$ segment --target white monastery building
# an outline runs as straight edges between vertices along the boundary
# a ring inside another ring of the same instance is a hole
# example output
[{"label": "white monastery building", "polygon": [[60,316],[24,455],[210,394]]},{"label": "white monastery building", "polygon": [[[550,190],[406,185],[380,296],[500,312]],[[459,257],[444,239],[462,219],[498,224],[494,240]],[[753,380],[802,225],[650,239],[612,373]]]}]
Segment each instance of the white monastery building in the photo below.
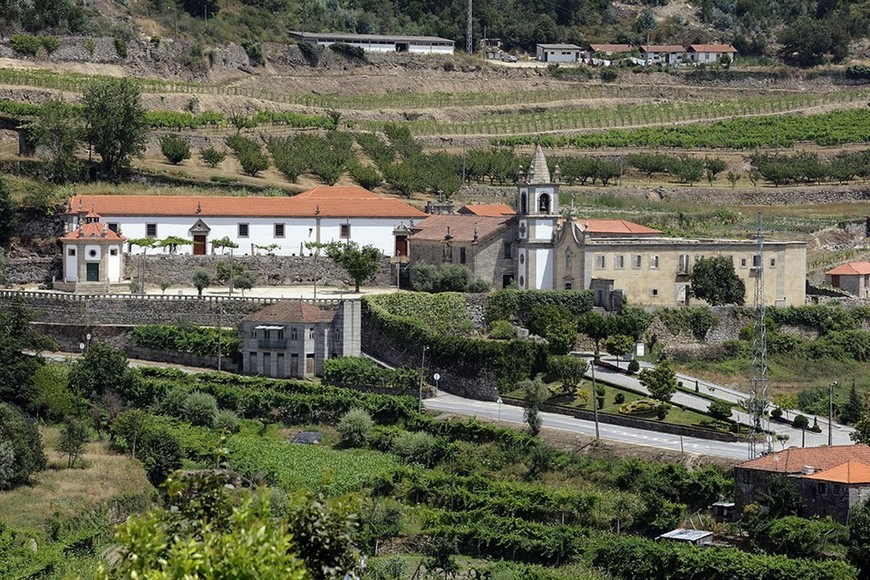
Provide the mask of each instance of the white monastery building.
[{"label": "white monastery building", "polygon": [[439,54],[450,55],[454,54],[454,41],[438,37],[420,36],[394,36],[344,33],[324,33],[291,31],[290,35],[294,40],[326,47],[335,43],[339,43],[361,48],[368,52],[404,52],[416,54]]},{"label": "white monastery building", "polygon": [[[174,253],[200,255],[215,253],[213,242],[226,237],[239,245],[238,255],[271,254],[284,256],[312,254],[304,245],[308,242],[326,243],[351,241],[363,246],[372,244],[388,256],[406,256],[408,229],[415,221],[425,218],[427,214],[397,199],[384,197],[357,186],[336,187],[320,186],[292,197],[166,196],[142,195],[79,195],[72,198],[66,216],[66,230],[69,235],[87,225],[89,212],[99,213],[104,228],[121,239],[132,240],[143,238],[165,239],[175,237],[190,240],[189,244],[175,246]],[[127,242],[126,251],[132,253],[141,253],[147,249]]]}]

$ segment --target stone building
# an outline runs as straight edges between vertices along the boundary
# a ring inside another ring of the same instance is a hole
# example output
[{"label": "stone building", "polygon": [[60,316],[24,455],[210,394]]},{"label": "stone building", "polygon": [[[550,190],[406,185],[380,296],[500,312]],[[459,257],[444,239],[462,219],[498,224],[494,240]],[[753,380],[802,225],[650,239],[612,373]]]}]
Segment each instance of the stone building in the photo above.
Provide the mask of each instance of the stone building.
[{"label": "stone building", "polygon": [[870,447],[861,444],[814,448],[791,448],[754,459],[735,466],[735,482],[734,493],[736,517],[740,518],[746,505],[754,502],[764,505],[769,494],[773,476],[779,475],[793,482],[803,500],[805,517],[830,517],[843,524],[847,523],[851,510],[863,503],[870,495]]},{"label": "stone building", "polygon": [[361,304],[359,300],[311,301],[299,299],[277,302],[243,318],[239,327],[244,373],[279,378],[302,378],[307,376],[323,374],[323,367],[325,359],[345,356],[361,356],[360,332],[361,316]]},{"label": "stone building", "polygon": [[471,272],[473,277],[487,281],[492,289],[500,289],[512,285],[514,281],[516,244],[515,218],[510,216],[490,217],[475,215],[455,215],[432,215],[418,224],[410,237],[411,259],[416,262],[424,262],[437,265],[454,264],[466,266]]},{"label": "stone building", "polygon": [[114,284],[120,284],[122,280],[122,255],[125,238],[101,223],[99,214],[92,210],[86,212],[80,207],[81,218],[74,229],[67,232],[60,240],[63,250],[63,281],[53,284],[57,290],[94,293],[108,292]]},{"label": "stone building", "polygon": [[841,265],[826,272],[826,283],[835,288],[839,288],[859,298],[870,298],[870,262],[853,262]]}]

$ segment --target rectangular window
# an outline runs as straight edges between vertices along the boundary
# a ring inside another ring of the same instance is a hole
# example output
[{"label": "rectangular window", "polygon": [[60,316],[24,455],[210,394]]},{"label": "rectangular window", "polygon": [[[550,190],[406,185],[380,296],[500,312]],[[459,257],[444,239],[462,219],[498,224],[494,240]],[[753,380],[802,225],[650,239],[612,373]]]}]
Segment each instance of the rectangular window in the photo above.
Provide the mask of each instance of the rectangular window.
[{"label": "rectangular window", "polygon": [[285,336],[284,328],[282,328],[277,331],[277,339],[279,340],[283,340]]},{"label": "rectangular window", "polygon": [[745,258],[741,258],[740,261],[740,267],[742,268],[746,268],[747,266],[747,259]]},{"label": "rectangular window", "polygon": [[776,260],[775,258],[771,258],[770,261],[770,267],[772,268],[776,267]]},{"label": "rectangular window", "polygon": [[158,234],[157,225],[157,224],[146,224],[146,237],[152,237],[150,238],[157,237]]},{"label": "rectangular window", "polygon": [[315,337],[315,328],[309,328],[308,338],[310,339],[314,339]]},{"label": "rectangular window", "polygon": [[75,255],[76,257],[76,249],[74,248],[69,248],[68,251],[68,256],[74,257]]},{"label": "rectangular window", "polygon": [[350,224],[341,224],[340,227],[340,238],[347,239],[351,238],[351,231]]},{"label": "rectangular window", "polygon": [[826,483],[822,482],[818,482],[817,487],[818,494],[823,495],[827,494],[827,488]]},{"label": "rectangular window", "polygon": [[653,297],[658,297],[659,292],[657,288],[653,288],[651,289],[650,290],[650,296]]},{"label": "rectangular window", "polygon": [[464,247],[460,247],[460,264],[465,264],[466,262],[466,248]]},{"label": "rectangular window", "polygon": [[598,269],[604,269],[605,267],[605,256],[603,255],[596,255],[595,258],[595,268]]},{"label": "rectangular window", "polygon": [[111,248],[110,251],[110,256],[117,256],[118,254],[118,250],[115,248]]},{"label": "rectangular window", "polygon": [[117,223],[108,223],[107,225],[109,230],[114,232],[117,233],[119,232],[119,224]]},{"label": "rectangular window", "polygon": [[761,257],[758,255],[753,255],[752,266],[754,268],[758,268],[762,266]]},{"label": "rectangular window", "polygon": [[650,269],[658,269],[659,267],[659,257],[660,256],[656,255],[650,257]]},{"label": "rectangular window", "polygon": [[285,224],[281,223],[277,223],[279,224],[274,224],[274,238],[285,238]]},{"label": "rectangular window", "polygon": [[298,339],[297,327],[292,327],[291,330],[291,335],[290,340],[293,341],[297,341]]},{"label": "rectangular window", "polygon": [[623,269],[624,267],[624,256],[622,255],[615,255],[614,258],[614,268],[617,269]]},{"label": "rectangular window", "polygon": [[689,259],[689,255],[684,254],[679,256],[678,261],[678,273],[686,274],[689,273],[690,266]]},{"label": "rectangular window", "polygon": [[642,256],[640,255],[633,255],[632,258],[632,267],[635,269],[640,269],[642,266]]},{"label": "rectangular window", "polygon": [[238,237],[243,238],[247,238],[249,235],[249,224],[245,223],[242,223],[238,224]]},{"label": "rectangular window", "polygon": [[512,243],[505,243],[504,246],[504,258],[507,259],[512,259]]},{"label": "rectangular window", "polygon": [[842,486],[839,484],[833,484],[833,494],[836,495],[841,495],[842,490]]},{"label": "rectangular window", "polygon": [[742,477],[742,483],[747,484],[751,483],[751,472],[748,470],[743,470]]}]

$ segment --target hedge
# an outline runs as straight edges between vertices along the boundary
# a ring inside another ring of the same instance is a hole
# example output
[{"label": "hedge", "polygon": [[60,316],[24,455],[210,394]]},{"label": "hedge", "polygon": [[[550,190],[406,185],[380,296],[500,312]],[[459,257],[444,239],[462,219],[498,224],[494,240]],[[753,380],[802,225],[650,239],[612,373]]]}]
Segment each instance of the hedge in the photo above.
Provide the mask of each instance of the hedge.
[{"label": "hedge", "polygon": [[528,317],[536,306],[549,305],[556,305],[568,308],[575,317],[579,317],[593,309],[593,291],[555,290],[501,290],[491,293],[488,298],[487,319],[491,323],[496,320],[509,320],[518,319],[524,323],[528,322]]},{"label": "hedge", "polygon": [[[165,351],[175,351],[193,354],[199,356],[218,356],[218,330],[210,327],[200,327],[185,325],[142,325],[134,328],[133,335],[137,344],[142,347]],[[240,357],[240,341],[236,332],[231,330],[221,330],[220,339],[220,349],[222,356],[231,357]]]},{"label": "hedge", "polygon": [[393,369],[386,368],[367,358],[347,356],[324,360],[324,383],[340,387],[354,387],[359,386],[381,388],[391,388],[405,390],[414,390],[418,388],[420,380],[420,374],[418,370],[405,368]]}]

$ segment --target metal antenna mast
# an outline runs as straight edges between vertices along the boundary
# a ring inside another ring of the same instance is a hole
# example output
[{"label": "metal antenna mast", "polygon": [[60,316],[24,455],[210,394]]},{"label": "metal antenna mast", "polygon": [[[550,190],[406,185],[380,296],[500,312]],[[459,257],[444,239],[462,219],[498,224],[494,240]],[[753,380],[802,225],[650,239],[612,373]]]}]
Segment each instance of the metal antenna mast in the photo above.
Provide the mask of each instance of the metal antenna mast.
[{"label": "metal antenna mast", "polygon": [[466,43],[466,50],[468,54],[473,54],[473,26],[472,22],[473,6],[473,0],[468,0],[467,20]]},{"label": "metal antenna mast", "polygon": [[[772,440],[769,427],[769,418],[764,415],[769,399],[767,375],[766,312],[765,302],[763,242],[764,238],[762,216],[758,213],[758,227],[756,235],[757,249],[753,260],[752,271],[755,277],[754,310],[754,318],[752,348],[752,399],[749,411],[752,415],[753,427],[752,436],[750,440],[750,459],[772,452]],[[761,444],[759,440],[763,433],[765,442]]]}]

